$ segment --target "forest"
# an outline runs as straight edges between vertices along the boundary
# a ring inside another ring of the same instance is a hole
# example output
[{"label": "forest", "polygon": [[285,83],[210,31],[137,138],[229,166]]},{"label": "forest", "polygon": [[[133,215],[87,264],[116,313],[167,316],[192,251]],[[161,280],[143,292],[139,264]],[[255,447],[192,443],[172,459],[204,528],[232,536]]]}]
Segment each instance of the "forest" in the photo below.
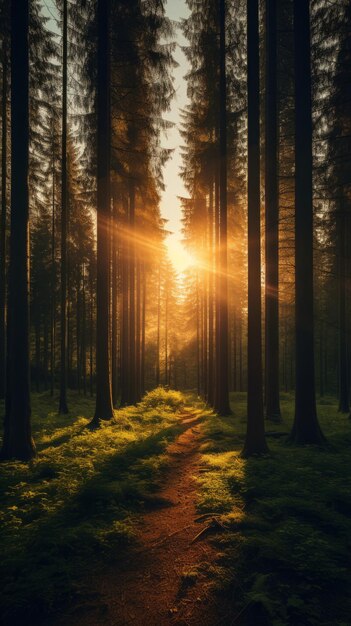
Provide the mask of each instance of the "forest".
[{"label": "forest", "polygon": [[0,0],[0,190],[0,504],[0,624],[33,626],[351,626],[351,138],[351,5],[349,0]]}]

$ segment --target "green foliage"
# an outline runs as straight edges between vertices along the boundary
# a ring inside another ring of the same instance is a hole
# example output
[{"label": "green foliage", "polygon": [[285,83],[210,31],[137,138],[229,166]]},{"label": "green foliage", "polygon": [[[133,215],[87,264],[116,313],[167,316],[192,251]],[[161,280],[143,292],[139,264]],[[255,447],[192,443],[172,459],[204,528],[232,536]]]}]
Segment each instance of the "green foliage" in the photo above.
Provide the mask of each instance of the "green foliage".
[{"label": "green foliage", "polygon": [[[351,612],[351,578],[346,555],[350,547],[351,529],[351,436],[349,420],[338,413],[334,400],[325,400],[318,408],[322,426],[331,445],[323,451],[311,446],[300,448],[287,446],[283,438],[269,438],[271,455],[264,458],[244,460],[240,457],[244,430],[243,420],[245,408],[239,393],[233,404],[235,417],[221,418],[211,415],[205,425],[206,440],[203,446],[204,470],[200,478],[199,508],[201,512],[214,511],[221,513],[229,531],[219,537],[225,553],[220,565],[227,573],[223,587],[228,588],[227,576],[231,576],[230,594],[237,599],[235,609],[238,615],[243,610],[239,623],[279,626],[291,624],[297,625],[340,626],[348,623]],[[293,411],[293,401],[287,394],[283,398],[282,405],[285,422],[274,429],[289,432]]]},{"label": "green foliage", "polygon": [[179,416],[176,412],[184,403],[184,397],[177,392],[162,390],[160,407],[156,408],[155,393],[148,394],[138,406],[116,411],[113,421],[104,423],[99,430],[92,432],[86,428],[93,414],[94,402],[72,394],[69,400],[71,416],[58,416],[53,409],[58,403],[46,394],[33,396],[33,430],[39,454],[30,464],[6,463],[1,464],[0,487],[1,492],[0,533],[1,558],[0,573],[2,582],[0,602],[4,621],[27,619],[35,619],[58,604],[64,596],[74,593],[79,574],[93,557],[116,558],[134,541],[134,521],[142,508],[156,502],[157,498],[154,493],[166,463],[165,448],[179,431]]},{"label": "green foliage", "polygon": [[141,404],[146,408],[153,408],[157,407],[159,408],[163,407],[167,410],[177,410],[181,409],[184,405],[185,399],[182,393],[178,391],[169,390],[164,387],[160,386],[146,394]]}]

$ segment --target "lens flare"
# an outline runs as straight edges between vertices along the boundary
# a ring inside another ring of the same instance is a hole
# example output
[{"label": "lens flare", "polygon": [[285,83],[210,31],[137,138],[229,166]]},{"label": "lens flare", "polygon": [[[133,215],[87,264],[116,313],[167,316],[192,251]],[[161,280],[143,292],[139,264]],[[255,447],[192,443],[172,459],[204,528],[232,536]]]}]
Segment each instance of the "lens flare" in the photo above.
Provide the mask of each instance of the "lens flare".
[{"label": "lens flare", "polygon": [[197,266],[196,258],[191,254],[187,250],[181,240],[173,235],[169,235],[166,241],[166,244],[168,252],[168,255],[172,263],[175,270],[178,274],[182,274],[191,267]]}]

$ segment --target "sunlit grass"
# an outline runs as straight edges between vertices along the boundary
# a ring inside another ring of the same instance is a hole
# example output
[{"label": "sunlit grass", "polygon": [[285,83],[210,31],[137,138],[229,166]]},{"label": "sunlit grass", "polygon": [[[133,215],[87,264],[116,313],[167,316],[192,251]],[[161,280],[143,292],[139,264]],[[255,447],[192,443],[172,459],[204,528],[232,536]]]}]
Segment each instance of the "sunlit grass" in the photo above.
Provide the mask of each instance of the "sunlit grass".
[{"label": "sunlit grass", "polygon": [[[235,417],[220,418],[214,415],[209,417],[204,427],[203,466],[199,481],[199,511],[219,513],[228,530],[218,536],[224,555],[219,564],[219,573],[214,573],[218,588],[229,593],[234,600],[233,616],[241,615],[239,623],[266,626],[300,625],[347,626],[351,612],[351,576],[346,555],[351,542],[351,431],[349,419],[337,413],[336,399],[324,397],[318,408],[321,423],[330,444],[326,451],[310,446],[298,448],[285,445],[284,438],[268,437],[271,454],[264,458],[244,460],[239,457],[244,438],[246,402],[243,393],[231,397]],[[285,393],[282,397],[283,423],[273,427],[274,431],[289,432],[293,416],[293,398]]]},{"label": "sunlit grass", "polygon": [[118,557],[134,539],[134,526],[137,515],[143,507],[157,503],[156,487],[166,465],[165,447],[179,433],[179,415],[183,409],[185,399],[182,394],[160,388],[147,395],[138,406],[116,411],[113,421],[104,423],[98,431],[90,432],[86,427],[94,413],[94,402],[72,393],[69,398],[70,415],[58,416],[56,412],[57,402],[47,394],[33,395],[33,429],[39,455],[30,464],[2,463],[0,482],[2,506],[0,515],[1,587],[1,603],[4,621],[38,616],[54,607],[66,596],[74,592],[75,582],[89,559]]}]

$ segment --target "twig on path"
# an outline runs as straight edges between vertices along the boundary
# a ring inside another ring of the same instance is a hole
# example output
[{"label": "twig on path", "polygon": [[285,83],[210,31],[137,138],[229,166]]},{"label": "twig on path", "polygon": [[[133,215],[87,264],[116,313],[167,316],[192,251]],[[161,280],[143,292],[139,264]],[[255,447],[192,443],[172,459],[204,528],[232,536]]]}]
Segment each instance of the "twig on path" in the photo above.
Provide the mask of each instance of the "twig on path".
[{"label": "twig on path", "polygon": [[204,528],[192,539],[191,544],[193,544],[205,534],[211,531],[216,530],[224,530],[226,531],[227,529],[218,519],[214,517],[211,521],[211,523]]},{"label": "twig on path", "polygon": [[199,522],[206,519],[210,517],[218,519],[216,517],[223,514],[219,512],[210,512],[201,515],[194,520],[195,522]]}]

